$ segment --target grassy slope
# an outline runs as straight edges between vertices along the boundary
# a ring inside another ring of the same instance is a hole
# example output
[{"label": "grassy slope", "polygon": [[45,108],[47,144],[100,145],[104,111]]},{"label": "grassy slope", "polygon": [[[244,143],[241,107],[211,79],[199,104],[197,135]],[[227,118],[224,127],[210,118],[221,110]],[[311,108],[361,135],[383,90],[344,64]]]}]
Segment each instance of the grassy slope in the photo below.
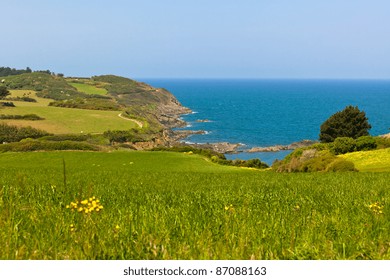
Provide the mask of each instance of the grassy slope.
[{"label": "grassy slope", "polygon": [[[167,105],[176,104],[174,96],[165,90],[153,88],[149,85],[126,78],[112,75],[94,76],[90,78],[65,78],[42,73],[36,73],[34,72],[0,78],[4,80],[4,85],[11,90],[35,90],[40,97],[50,98],[55,100],[55,106],[62,107],[68,107],[84,109],[115,110],[124,110],[130,115],[132,119],[139,119],[152,131],[159,131],[162,127],[157,115],[165,112],[156,112],[156,108],[161,108]],[[115,125],[112,129],[126,129],[129,127],[117,127]],[[77,127],[74,132],[80,131]],[[84,131],[89,129],[80,129]]]},{"label": "grassy slope", "polygon": [[[338,173],[282,174],[270,172],[262,172],[215,165],[195,155],[158,152],[41,152],[37,153],[6,153],[0,155],[0,237],[0,259],[227,259],[390,259],[389,213],[390,193],[388,186],[390,173]],[[100,213],[84,214],[71,211],[64,206],[77,199],[82,199],[97,196],[104,208]],[[385,207],[382,214],[376,213],[369,205],[376,202]],[[64,187],[62,159],[66,162],[66,187]]]},{"label": "grassy slope", "polygon": [[12,115],[36,114],[41,117],[45,118],[45,120],[39,121],[13,120],[2,121],[10,124],[22,126],[33,126],[31,127],[42,129],[52,133],[79,133],[83,130],[83,133],[101,133],[107,130],[126,130],[137,126],[135,123],[118,117],[121,112],[116,111],[87,110],[68,108],[64,108],[48,106],[51,100],[49,99],[36,97],[35,92],[30,90],[11,90],[12,96],[21,96],[26,93],[30,93],[29,96],[36,99],[38,103],[13,101],[16,107],[9,107],[0,109],[1,114],[14,114]]},{"label": "grassy slope", "polygon": [[72,82],[69,82],[67,83],[74,87],[80,92],[86,93],[88,94],[107,95],[107,90],[103,88],[99,88],[95,86],[89,84]]},{"label": "grassy slope", "polygon": [[350,153],[338,156],[353,162],[356,168],[360,171],[373,171],[377,172],[384,171],[390,172],[390,148],[382,149],[370,151],[363,151]]}]

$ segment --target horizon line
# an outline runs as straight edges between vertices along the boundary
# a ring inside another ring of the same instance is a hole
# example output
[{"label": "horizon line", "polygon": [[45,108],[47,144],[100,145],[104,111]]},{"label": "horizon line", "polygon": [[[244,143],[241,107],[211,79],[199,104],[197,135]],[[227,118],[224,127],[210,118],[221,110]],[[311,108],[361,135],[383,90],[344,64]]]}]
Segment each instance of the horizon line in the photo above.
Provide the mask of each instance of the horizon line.
[{"label": "horizon line", "polygon": [[388,78],[348,78],[340,77],[342,78],[337,77],[325,78],[316,78],[312,77],[304,78],[299,78],[277,77],[267,77],[269,78],[263,77],[137,77],[135,76],[131,78],[134,79],[146,79],[150,80],[154,79],[177,80],[355,80],[353,81],[360,80],[371,80],[390,81],[390,77]]}]

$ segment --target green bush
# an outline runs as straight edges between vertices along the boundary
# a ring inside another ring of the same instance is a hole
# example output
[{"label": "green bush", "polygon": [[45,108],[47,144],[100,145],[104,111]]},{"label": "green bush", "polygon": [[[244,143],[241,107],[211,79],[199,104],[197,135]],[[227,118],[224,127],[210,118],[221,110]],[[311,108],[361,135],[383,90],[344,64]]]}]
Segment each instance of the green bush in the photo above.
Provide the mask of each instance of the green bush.
[{"label": "green bush", "polygon": [[363,136],[356,139],[356,150],[359,151],[364,151],[373,150],[377,148],[377,144],[375,138],[371,136]]},{"label": "green bush", "polygon": [[264,168],[268,168],[268,165],[260,161],[260,159],[255,159],[243,160],[237,159],[232,161],[231,165],[239,167],[257,168],[260,169]]},{"label": "green bush", "polygon": [[329,165],[326,170],[326,171],[333,172],[342,172],[353,171],[357,171],[353,162],[348,161],[344,159],[339,158],[337,159],[331,163]]},{"label": "green bush", "polygon": [[59,135],[55,135],[45,136],[41,138],[40,139],[40,140],[55,141],[68,141],[66,140],[73,141],[80,141],[78,142],[87,141],[90,137],[91,139],[91,135],[87,134],[57,134]]},{"label": "green bush", "polygon": [[14,103],[12,102],[0,102],[0,108],[1,106],[4,107],[15,107]]},{"label": "green bush", "polygon": [[356,142],[353,138],[347,137],[337,137],[333,143],[332,150],[336,155],[341,154],[343,154],[351,152],[356,151]]},{"label": "green bush", "polygon": [[7,119],[24,120],[44,120],[44,118],[40,117],[39,116],[35,114],[17,115],[6,115],[2,114],[1,116],[0,114],[0,119]]},{"label": "green bush", "polygon": [[124,130],[117,130],[111,131],[111,130],[103,132],[103,136],[108,139],[111,143],[119,143],[131,142],[133,143],[146,141],[140,132],[139,134],[139,130],[135,128],[136,129]]},{"label": "green bush", "polygon": [[324,150],[324,151],[319,152],[316,156],[305,161],[298,167],[297,171],[306,172],[311,172],[324,171],[326,170],[328,165],[335,160],[335,156],[329,151],[328,150]]},{"label": "green bush", "polygon": [[0,152],[19,152],[38,151],[42,151],[65,150],[73,150],[94,151],[98,151],[99,149],[98,147],[87,143],[82,142],[66,141],[55,142],[49,141],[42,141],[29,139],[29,140],[25,139],[24,141],[0,145]]},{"label": "green bush", "polygon": [[35,103],[38,101],[35,99],[30,97],[24,96],[22,97],[10,97],[6,98],[7,100],[14,101],[19,101],[30,102]]},{"label": "green bush", "polygon": [[377,145],[377,148],[381,149],[385,148],[389,148],[390,146],[390,138],[380,137],[374,137],[375,141]]},{"label": "green bush", "polygon": [[226,160],[226,158],[223,154],[216,152],[212,150],[200,149],[189,146],[176,146],[172,147],[156,147],[151,149],[151,151],[166,151],[175,152],[186,153],[191,152],[194,154],[198,154],[206,157],[211,159],[212,161],[216,162],[220,160]]},{"label": "green bush", "polygon": [[10,93],[7,88],[8,87],[2,86],[0,86],[0,99],[1,99],[9,95],[10,95]]},{"label": "green bush", "polygon": [[268,168],[269,166],[258,159],[242,160],[238,159],[234,160],[227,160],[224,154],[219,153],[212,150],[206,149],[200,149],[189,146],[177,146],[173,147],[157,147],[150,150],[153,151],[167,151],[187,153],[191,152],[195,154],[201,155],[208,158],[213,162],[218,164],[231,166],[256,168],[259,169]]},{"label": "green bush", "polygon": [[0,143],[7,142],[17,142],[23,139],[28,138],[39,138],[45,136],[50,135],[48,132],[30,127],[20,127],[9,125],[3,123],[1,124],[0,125]]}]

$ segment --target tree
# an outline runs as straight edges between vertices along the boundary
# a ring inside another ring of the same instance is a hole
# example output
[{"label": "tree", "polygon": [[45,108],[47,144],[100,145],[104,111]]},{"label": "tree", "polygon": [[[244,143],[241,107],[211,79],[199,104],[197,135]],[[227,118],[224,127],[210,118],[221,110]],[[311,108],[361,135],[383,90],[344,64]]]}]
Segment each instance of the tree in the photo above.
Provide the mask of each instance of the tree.
[{"label": "tree", "polygon": [[9,95],[10,94],[8,90],[5,86],[0,86],[0,99],[1,99]]},{"label": "tree", "polygon": [[319,140],[322,142],[332,142],[338,137],[350,137],[354,139],[363,136],[369,135],[368,131],[371,127],[366,116],[364,111],[360,111],[356,105],[356,107],[349,105],[345,109],[334,114],[330,117],[321,125],[320,130]]}]

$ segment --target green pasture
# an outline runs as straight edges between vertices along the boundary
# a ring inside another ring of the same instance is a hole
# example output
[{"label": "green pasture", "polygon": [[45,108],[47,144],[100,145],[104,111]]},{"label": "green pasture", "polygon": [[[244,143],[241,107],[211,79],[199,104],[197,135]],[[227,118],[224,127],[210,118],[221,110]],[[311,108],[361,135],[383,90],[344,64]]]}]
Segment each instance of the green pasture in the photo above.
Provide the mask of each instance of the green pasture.
[{"label": "green pasture", "polygon": [[69,82],[67,83],[74,87],[80,92],[86,93],[88,94],[107,95],[107,90],[103,88],[96,87],[96,86],[85,83]]},{"label": "green pasture", "polygon": [[368,171],[372,172],[385,171],[390,172],[390,148],[386,149],[381,149],[369,151],[363,151],[344,154],[339,156],[354,163],[356,168],[360,171]]},{"label": "green pasture", "polygon": [[102,133],[108,130],[127,130],[138,126],[136,123],[119,117],[120,111],[113,111],[91,110],[58,107],[48,106],[48,103],[52,100],[43,98],[37,98],[35,94],[25,90],[23,91],[11,91],[13,96],[21,96],[26,93],[32,93],[28,96],[38,100],[36,103],[30,102],[12,101],[16,107],[5,107],[0,110],[1,114],[18,115],[35,114],[45,119],[45,120],[36,121],[20,120],[6,120],[2,121],[12,125],[25,126],[30,126],[47,131],[51,133],[59,134],[70,133]]},{"label": "green pasture", "polygon": [[[390,173],[276,173],[269,171],[259,171],[216,165],[199,156],[167,152],[118,152],[54,152],[8,153],[0,154],[0,249],[0,259],[390,259],[390,217],[389,213],[390,193],[389,185]],[[97,205],[101,205],[103,209],[95,210]]]}]

